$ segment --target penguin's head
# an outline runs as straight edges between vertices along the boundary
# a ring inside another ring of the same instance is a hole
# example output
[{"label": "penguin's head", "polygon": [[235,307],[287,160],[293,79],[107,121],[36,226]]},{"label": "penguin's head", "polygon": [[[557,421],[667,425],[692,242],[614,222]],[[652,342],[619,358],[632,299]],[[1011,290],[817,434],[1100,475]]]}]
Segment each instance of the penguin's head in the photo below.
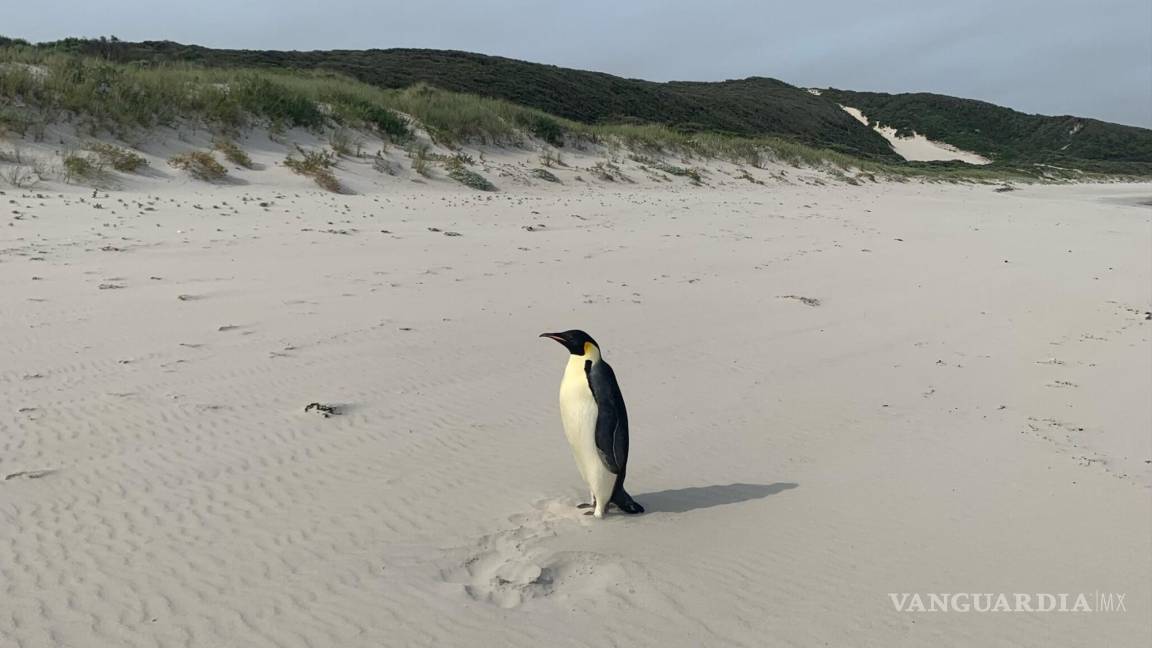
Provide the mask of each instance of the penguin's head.
[{"label": "penguin's head", "polygon": [[594,340],[585,332],[581,330],[569,330],[564,332],[554,333],[542,333],[540,337],[550,338],[558,342],[566,347],[572,355],[580,356],[598,354],[599,350],[598,346]]}]

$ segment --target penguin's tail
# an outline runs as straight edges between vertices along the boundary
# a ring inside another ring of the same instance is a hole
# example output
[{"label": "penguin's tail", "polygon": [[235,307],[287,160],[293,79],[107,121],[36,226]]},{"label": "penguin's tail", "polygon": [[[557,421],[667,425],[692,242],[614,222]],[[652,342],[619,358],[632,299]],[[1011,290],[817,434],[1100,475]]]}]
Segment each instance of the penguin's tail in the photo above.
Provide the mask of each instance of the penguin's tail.
[{"label": "penguin's tail", "polygon": [[644,508],[629,495],[624,489],[623,485],[625,473],[623,469],[617,476],[612,495],[610,499],[610,503],[614,504],[623,512],[629,514],[638,514],[644,512]]}]

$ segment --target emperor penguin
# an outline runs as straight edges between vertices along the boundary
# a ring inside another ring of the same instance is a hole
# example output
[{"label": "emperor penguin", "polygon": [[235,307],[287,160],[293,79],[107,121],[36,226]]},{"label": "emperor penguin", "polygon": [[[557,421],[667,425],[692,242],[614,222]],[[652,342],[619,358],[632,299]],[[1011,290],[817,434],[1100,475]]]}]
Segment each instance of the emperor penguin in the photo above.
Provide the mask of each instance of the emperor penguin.
[{"label": "emperor penguin", "polygon": [[641,513],[645,510],[624,490],[629,444],[627,413],[622,395],[613,370],[603,358],[596,342],[583,330],[569,330],[565,332],[540,334],[563,344],[570,354],[559,390],[559,405],[563,427],[581,475],[590,490],[594,517],[602,518],[610,503],[629,515]]}]

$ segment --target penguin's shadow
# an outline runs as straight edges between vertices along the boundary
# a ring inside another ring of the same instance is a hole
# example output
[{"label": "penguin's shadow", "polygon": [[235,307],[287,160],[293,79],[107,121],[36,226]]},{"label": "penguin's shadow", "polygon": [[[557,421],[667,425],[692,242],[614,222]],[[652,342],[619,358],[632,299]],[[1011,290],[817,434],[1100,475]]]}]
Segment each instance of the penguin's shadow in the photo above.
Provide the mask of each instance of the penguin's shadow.
[{"label": "penguin's shadow", "polygon": [[637,500],[644,506],[647,512],[682,513],[693,510],[738,503],[755,499],[759,499],[798,487],[798,483],[778,482],[771,484],[760,484],[738,483],[665,490],[636,496]]}]

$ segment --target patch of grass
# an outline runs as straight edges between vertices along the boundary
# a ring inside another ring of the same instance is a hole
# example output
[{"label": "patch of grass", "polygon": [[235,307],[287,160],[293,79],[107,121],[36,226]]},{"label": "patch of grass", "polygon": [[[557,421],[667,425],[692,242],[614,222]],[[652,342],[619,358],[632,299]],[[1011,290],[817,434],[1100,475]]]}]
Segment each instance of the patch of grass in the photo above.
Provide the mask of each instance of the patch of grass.
[{"label": "patch of grass", "polygon": [[338,155],[349,157],[359,157],[359,152],[362,147],[362,143],[358,142],[353,136],[350,130],[346,128],[336,128],[329,136],[328,141],[333,151]]},{"label": "patch of grass", "polygon": [[764,185],[765,183],[762,181],[757,179],[750,174],[747,169],[741,168],[741,174],[736,178],[740,179],[745,180],[754,184]]},{"label": "patch of grass", "polygon": [[297,149],[301,157],[297,158],[290,155],[284,160],[283,165],[297,173],[312,178],[317,185],[326,190],[335,193],[342,193],[344,190],[332,171],[336,163],[335,154],[324,150],[311,151],[298,147]]},{"label": "patch of grass", "polygon": [[52,175],[52,170],[47,160],[43,158],[34,158],[31,162],[31,167],[39,179],[46,179]]},{"label": "patch of grass", "polygon": [[411,167],[420,175],[426,177],[431,177],[431,155],[429,147],[425,144],[419,143],[408,148],[407,152],[411,161]]},{"label": "patch of grass", "polygon": [[833,179],[852,185],[859,185],[861,184],[859,180],[839,169],[831,169],[827,172]]},{"label": "patch of grass", "polygon": [[69,183],[78,181],[85,182],[97,182],[102,181],[106,162],[102,157],[76,152],[69,152],[62,158],[63,177],[64,181]]},{"label": "patch of grass", "polygon": [[673,154],[683,157],[697,157],[728,160],[734,163],[760,167],[770,155],[770,147],[776,141],[769,138],[749,138],[717,133],[704,132],[686,133],[665,126],[653,124],[621,124],[617,125],[600,125],[589,127],[584,135],[593,141],[634,151],[642,158],[653,160],[641,153],[664,154]]},{"label": "patch of grass", "polygon": [[687,167],[681,167],[664,163],[657,163],[654,168],[670,175],[685,177],[689,178],[693,183],[699,185],[702,181],[702,177],[698,169]]},{"label": "patch of grass", "polygon": [[[385,100],[391,107],[418,120],[436,141],[449,145],[469,141],[495,144],[520,145],[524,143],[522,131],[538,130],[545,119],[555,123],[556,127],[562,130],[575,125],[545,113],[502,100],[445,91],[420,82],[408,88],[390,92]],[[550,124],[546,129],[549,134],[554,130]]]},{"label": "patch of grass", "polygon": [[128,149],[103,142],[90,142],[86,148],[96,154],[104,163],[117,171],[129,173],[134,173],[147,166],[148,162],[144,157]]},{"label": "patch of grass", "polygon": [[445,163],[449,177],[469,187],[483,191],[497,191],[497,187],[481,175],[467,168],[467,164],[473,159],[469,156],[459,153],[449,158]]},{"label": "patch of grass", "polygon": [[393,111],[370,99],[345,92],[332,95],[335,100],[333,107],[334,113],[342,123],[353,126],[368,126],[393,142],[402,142],[411,138],[411,131],[405,119]]},{"label": "patch of grass", "polygon": [[390,161],[384,157],[382,152],[378,151],[375,155],[372,162],[374,170],[381,173],[385,173],[389,175],[395,175],[396,173]]},{"label": "patch of grass", "polygon": [[218,161],[210,151],[191,151],[174,156],[168,160],[168,164],[173,167],[187,172],[195,178],[203,181],[214,182],[224,179],[227,175],[227,169]]},{"label": "patch of grass", "polygon": [[567,167],[559,152],[554,150],[548,149],[543,152],[540,156],[540,161],[543,166],[551,168],[554,167]]},{"label": "patch of grass", "polygon": [[465,168],[457,168],[449,171],[449,177],[463,184],[472,188],[484,191],[497,191],[497,187],[481,175],[475,172]]},{"label": "patch of grass", "polygon": [[32,127],[34,123],[32,116],[25,113],[14,108],[4,107],[0,109],[0,135],[13,134],[24,137]]},{"label": "patch of grass", "polygon": [[251,170],[254,166],[250,157],[235,141],[225,138],[217,138],[213,143],[213,148],[218,151],[230,162],[238,166]]},{"label": "patch of grass", "polygon": [[6,182],[13,187],[21,189],[29,188],[37,183],[41,179],[34,170],[28,167],[18,165],[14,165],[7,168],[4,172],[3,177]]},{"label": "patch of grass", "polygon": [[445,160],[446,166],[453,167],[474,165],[476,162],[474,158],[465,152],[457,152]]},{"label": "patch of grass", "polygon": [[541,168],[535,168],[530,171],[531,175],[542,180],[555,183],[561,183],[560,179],[556,175],[545,169]]},{"label": "patch of grass", "polygon": [[324,125],[327,120],[317,101],[288,83],[279,82],[270,76],[246,73],[227,83],[227,97],[234,97],[239,105],[234,108],[221,98],[215,97],[218,109],[228,118],[232,118],[229,112],[237,108],[276,121],[307,128],[318,128]]},{"label": "patch of grass", "polygon": [[[387,106],[388,92],[330,72],[295,70],[280,71],[224,67],[212,68],[188,63],[160,62],[138,65],[115,63],[105,59],[64,53],[60,50],[0,47],[0,62],[20,65],[0,65],[0,98],[15,99],[39,113],[64,112],[72,114],[91,131],[124,131],[131,128],[173,125],[182,120],[197,120],[231,128],[251,126],[256,119],[273,126],[317,129],[332,125],[374,128],[394,139],[406,138],[409,129],[404,119]],[[30,125],[23,113],[5,108],[0,113],[0,127],[26,132]]]},{"label": "patch of grass", "polygon": [[310,171],[321,169],[330,169],[336,166],[336,159],[334,154],[325,150],[307,150],[297,146],[297,151],[301,155],[301,159],[297,160],[290,155],[285,161],[285,165],[295,170]]},{"label": "patch of grass", "polygon": [[601,180],[609,182],[616,182],[618,181],[631,183],[633,181],[614,163],[602,161],[598,162],[588,169],[595,177]]},{"label": "patch of grass", "polygon": [[525,126],[534,136],[554,146],[562,147],[564,143],[565,129],[559,120],[542,113],[538,113],[528,116],[521,117],[521,125]]}]

